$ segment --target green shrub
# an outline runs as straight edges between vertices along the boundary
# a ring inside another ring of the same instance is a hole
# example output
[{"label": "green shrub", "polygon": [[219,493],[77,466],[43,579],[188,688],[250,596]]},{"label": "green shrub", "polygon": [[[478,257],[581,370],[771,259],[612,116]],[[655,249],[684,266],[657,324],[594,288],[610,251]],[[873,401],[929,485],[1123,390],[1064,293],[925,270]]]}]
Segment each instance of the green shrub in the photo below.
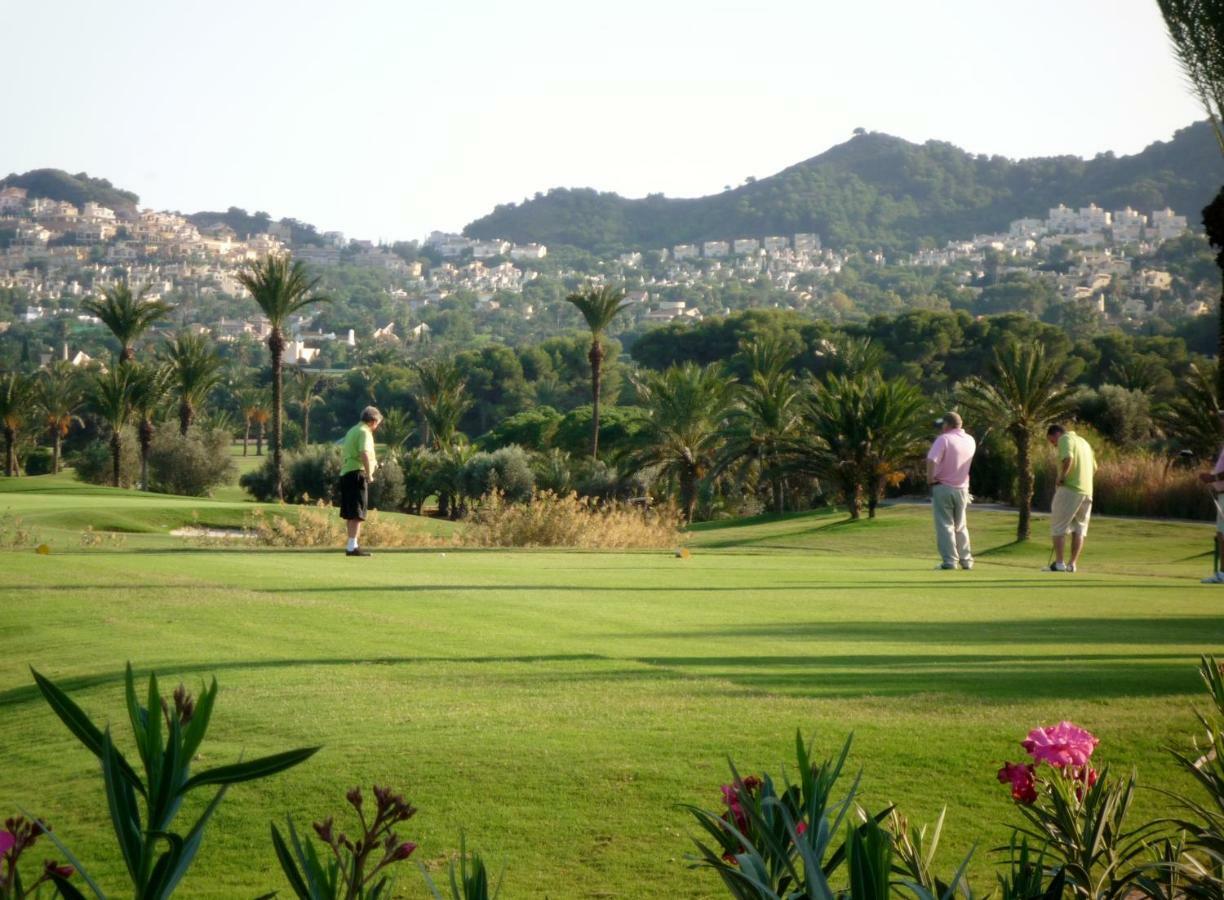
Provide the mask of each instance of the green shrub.
[{"label": "green shrub", "polygon": [[53,459],[52,449],[40,447],[34,449],[27,454],[23,461],[25,474],[32,476],[52,473]]},{"label": "green shrub", "polygon": [[[291,503],[307,503],[319,500],[334,504],[338,502],[338,484],[341,456],[339,446],[325,444],[284,453],[284,499]],[[267,503],[275,499],[272,456],[269,456],[260,467],[245,474],[240,479],[240,485],[256,499]]]},{"label": "green shrub", "polygon": [[[601,453],[611,453],[620,448],[624,448],[641,429],[645,416],[642,410],[636,407],[605,406],[601,408],[599,439]],[[575,455],[590,455],[590,447],[592,410],[589,404],[570,411],[557,425],[552,445]]]},{"label": "green shrub", "polygon": [[511,445],[517,445],[530,450],[541,451],[551,446],[557,428],[564,416],[551,406],[543,405],[511,415],[484,435],[478,442],[483,449],[492,450]]},{"label": "green shrub", "polygon": [[405,499],[405,483],[404,472],[397,454],[389,454],[380,463],[373,482],[369,488],[369,508],[390,511],[402,509]]},{"label": "green shrub", "polygon": [[214,488],[232,481],[236,468],[229,454],[229,435],[221,431],[203,431],[193,427],[185,438],[174,428],[160,428],[154,437],[150,448],[149,461],[150,485],[153,491],[191,496],[205,496]]},{"label": "green shrub", "polygon": [[429,497],[435,493],[440,465],[440,461],[435,453],[423,448],[416,448],[402,455],[399,461],[404,487],[404,505],[408,511],[419,515]]},{"label": "green shrub", "polygon": [[462,476],[465,495],[473,499],[478,499],[496,491],[500,492],[506,501],[514,503],[529,500],[535,487],[535,479],[528,456],[522,448],[512,445],[490,453],[477,453],[468,460],[464,467]]},{"label": "green shrub", "polygon": [[1090,425],[1106,439],[1121,447],[1133,447],[1152,437],[1154,429],[1150,398],[1144,391],[1130,390],[1114,384],[1104,384],[1097,390],[1084,390],[1077,397],[1080,421]]},{"label": "green shrub", "polygon": [[[78,479],[92,484],[111,485],[113,472],[112,454],[109,439],[100,439],[87,445],[68,462],[73,466]],[[131,487],[139,482],[140,470],[139,448],[135,432],[131,429],[125,429],[122,438],[122,446],[120,462],[120,486]]]}]

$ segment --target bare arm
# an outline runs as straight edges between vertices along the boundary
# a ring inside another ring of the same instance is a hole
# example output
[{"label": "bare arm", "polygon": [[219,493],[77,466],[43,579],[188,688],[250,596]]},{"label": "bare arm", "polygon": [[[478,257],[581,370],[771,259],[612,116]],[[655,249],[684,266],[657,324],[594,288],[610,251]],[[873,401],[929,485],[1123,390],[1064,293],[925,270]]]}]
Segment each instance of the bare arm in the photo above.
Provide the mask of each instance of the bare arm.
[{"label": "bare arm", "polygon": [[933,485],[935,484],[935,476],[936,464],[934,460],[926,459],[926,472],[928,484]]},{"label": "bare arm", "polygon": [[1060,462],[1059,473],[1056,484],[1061,486],[1065,481],[1067,475],[1072,465],[1072,458],[1069,456]]},{"label": "bare arm", "polygon": [[373,481],[375,467],[375,463],[371,455],[366,451],[362,451],[360,457],[365,477],[369,481]]}]

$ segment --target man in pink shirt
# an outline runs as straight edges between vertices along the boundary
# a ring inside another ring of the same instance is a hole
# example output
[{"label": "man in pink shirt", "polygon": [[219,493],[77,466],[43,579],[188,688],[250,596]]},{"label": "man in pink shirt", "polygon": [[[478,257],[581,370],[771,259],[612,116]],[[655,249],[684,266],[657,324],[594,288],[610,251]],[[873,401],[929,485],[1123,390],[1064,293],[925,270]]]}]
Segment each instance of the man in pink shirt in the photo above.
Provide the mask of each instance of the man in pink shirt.
[{"label": "man in pink shirt", "polygon": [[934,521],[938,549],[942,560],[938,568],[944,570],[955,570],[958,564],[965,570],[973,569],[973,561],[967,524],[967,508],[971,500],[969,492],[969,471],[976,448],[975,439],[963,430],[961,416],[955,412],[948,412],[939,421],[943,431],[934,441],[926,458],[927,480],[931,486]]},{"label": "man in pink shirt", "polygon": [[[1219,570],[1224,564],[1224,509],[1221,505],[1221,494],[1224,490],[1224,449],[1222,449],[1213,468],[1208,472],[1201,473],[1199,477],[1202,482],[1208,485],[1213,495],[1217,513],[1215,538],[1217,547],[1216,560],[1217,571],[1207,578],[1203,579],[1203,583],[1218,584],[1224,584],[1224,571]],[[1219,415],[1222,424],[1224,424],[1224,410],[1220,410]]]}]

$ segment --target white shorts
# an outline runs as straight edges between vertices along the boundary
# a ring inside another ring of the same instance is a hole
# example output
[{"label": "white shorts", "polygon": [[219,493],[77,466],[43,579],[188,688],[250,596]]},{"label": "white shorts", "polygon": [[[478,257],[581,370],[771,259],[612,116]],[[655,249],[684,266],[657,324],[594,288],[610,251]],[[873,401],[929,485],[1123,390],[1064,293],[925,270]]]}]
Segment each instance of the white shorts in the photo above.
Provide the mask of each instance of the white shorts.
[{"label": "white shorts", "polygon": [[1083,536],[1087,533],[1091,512],[1092,498],[1087,495],[1060,485],[1056,490],[1051,507],[1051,534],[1056,537],[1065,535],[1069,532]]}]

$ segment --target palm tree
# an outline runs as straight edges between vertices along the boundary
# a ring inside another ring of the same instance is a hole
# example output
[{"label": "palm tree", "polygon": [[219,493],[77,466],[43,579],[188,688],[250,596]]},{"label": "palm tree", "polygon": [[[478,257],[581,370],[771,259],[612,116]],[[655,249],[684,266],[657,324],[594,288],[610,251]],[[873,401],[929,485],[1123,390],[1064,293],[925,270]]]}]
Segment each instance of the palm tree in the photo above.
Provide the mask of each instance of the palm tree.
[{"label": "palm tree", "polygon": [[459,432],[459,422],[473,403],[466,391],[466,382],[457,366],[451,360],[428,360],[412,363],[420,382],[420,390],[416,395],[416,401],[424,422],[424,444],[438,450],[445,451],[452,447]]},{"label": "palm tree", "polygon": [[199,408],[212,390],[220,381],[222,360],[203,335],[181,332],[166,343],[164,356],[170,368],[171,385],[179,400],[179,426],[181,435],[186,436]]},{"label": "palm tree", "polygon": [[926,399],[918,388],[904,379],[876,380],[866,408],[868,441],[866,459],[869,473],[868,518],[874,518],[879,501],[883,499],[886,487],[899,484],[912,464],[922,457],[925,450],[930,419]]},{"label": "palm tree", "polygon": [[794,377],[788,367],[793,358],[775,341],[763,341],[758,339],[743,347],[739,356],[748,365],[748,382],[738,388],[722,434],[723,449],[715,469],[716,473],[735,465],[755,464],[770,484],[773,508],[776,513],[784,512],[786,483],[785,449],[796,439],[802,421],[801,402],[802,396]]},{"label": "palm tree", "polygon": [[720,448],[734,383],[716,363],[705,367],[689,362],[662,372],[649,372],[635,382],[640,404],[646,412],[646,420],[641,431],[635,436],[628,462],[635,470],[657,465],[661,474],[676,478],[679,483],[680,505],[686,522],[692,522],[697,500],[699,483],[713,470]]},{"label": "palm tree", "polygon": [[111,431],[110,445],[112,454],[113,472],[113,487],[120,487],[123,430],[129,423],[132,411],[132,398],[133,388],[131,366],[121,365],[96,375],[91,385],[91,404],[94,410],[107,424]]},{"label": "palm tree", "polygon": [[272,446],[275,492],[278,500],[283,500],[282,417],[283,413],[283,383],[282,358],[285,345],[283,330],[290,316],[313,303],[328,301],[328,298],[316,292],[320,279],[308,275],[302,261],[292,261],[288,254],[279,256],[269,255],[261,261],[253,262],[237,276],[239,281],[248,291],[270,323],[271,329],[267,342],[270,354],[272,374]]},{"label": "palm tree", "polygon": [[[1208,115],[1220,148],[1224,154],[1224,4],[1218,0],[1156,0],[1168,29],[1175,53],[1190,84]],[[1224,186],[1203,212],[1203,221],[1211,245],[1219,250],[1215,259],[1224,274]],[[1215,392],[1218,401],[1224,405],[1224,292],[1221,293],[1219,311]]]},{"label": "palm tree", "polygon": [[996,350],[988,378],[972,377],[962,384],[959,391],[963,405],[981,420],[1002,427],[1013,440],[1017,455],[1018,482],[1016,502],[1019,509],[1017,540],[1024,541],[1030,537],[1031,508],[1034,486],[1032,451],[1034,442],[1049,424],[1066,414],[1072,407],[1071,392],[1061,377],[1061,367],[1057,362],[1047,359],[1043,345],[1008,345],[1001,350]]},{"label": "palm tree", "polygon": [[262,456],[267,425],[272,418],[272,406],[267,391],[256,391],[256,401],[251,413],[253,422],[257,425],[256,442],[256,456]]},{"label": "palm tree", "polygon": [[864,487],[870,480],[868,413],[872,388],[871,376],[861,374],[854,377],[830,374],[822,382],[809,382],[800,437],[790,448],[791,464],[796,471],[835,483],[844,497],[851,520],[860,518]]},{"label": "palm tree", "polygon": [[120,363],[132,362],[135,357],[134,344],[158,321],[166,317],[172,310],[171,306],[160,301],[147,301],[143,300],[146,290],[134,295],[126,283],[105,290],[101,299],[90,299],[82,302],[82,309],[100,319],[121,344]]},{"label": "palm tree", "polygon": [[36,403],[51,437],[53,456],[52,473],[60,472],[62,441],[68,434],[73,424],[81,424],[81,420],[77,413],[83,401],[83,390],[79,374],[68,362],[59,361],[40,372]]},{"label": "palm tree", "polygon": [[1165,433],[1171,437],[1177,450],[1190,452],[1197,459],[1208,459],[1219,449],[1221,428],[1219,414],[1220,406],[1214,393],[1214,371],[1202,369],[1192,364],[1189,372],[1179,386],[1176,394],[1169,404],[1158,411],[1157,417]]},{"label": "palm tree", "polygon": [[[292,379],[290,383],[291,400],[298,406],[302,413],[302,442],[304,447],[309,447],[310,421],[310,412],[312,408],[323,403],[323,392],[330,383],[326,376],[319,372],[311,372],[295,365],[292,369]],[[385,433],[385,419],[382,429]]]},{"label": "palm tree", "polygon": [[385,415],[379,430],[379,438],[392,454],[398,454],[405,446],[416,430],[415,425],[399,408],[390,408]]},{"label": "palm tree", "polygon": [[0,428],[3,432],[5,440],[5,475],[11,477],[18,475],[17,448],[17,433],[26,421],[34,395],[34,384],[31,378],[16,372],[10,372],[0,377]]},{"label": "palm tree", "polygon": [[234,398],[245,424],[245,428],[243,440],[243,456],[247,456],[251,429],[252,425],[255,421],[260,408],[265,405],[265,392],[257,388],[244,388],[234,392]]},{"label": "palm tree", "polygon": [[137,420],[137,429],[140,451],[140,489],[149,491],[148,474],[148,461],[152,439],[156,431],[154,421],[163,410],[174,386],[174,372],[171,364],[159,366],[144,366],[134,363],[130,365],[129,396],[132,412]]},{"label": "palm tree", "polygon": [[602,336],[616,315],[628,306],[623,289],[605,285],[569,295],[566,299],[582,313],[592,334],[592,341],[588,356],[591,369],[592,385],[592,423],[591,454],[594,459],[598,456],[602,370],[604,355]]}]

